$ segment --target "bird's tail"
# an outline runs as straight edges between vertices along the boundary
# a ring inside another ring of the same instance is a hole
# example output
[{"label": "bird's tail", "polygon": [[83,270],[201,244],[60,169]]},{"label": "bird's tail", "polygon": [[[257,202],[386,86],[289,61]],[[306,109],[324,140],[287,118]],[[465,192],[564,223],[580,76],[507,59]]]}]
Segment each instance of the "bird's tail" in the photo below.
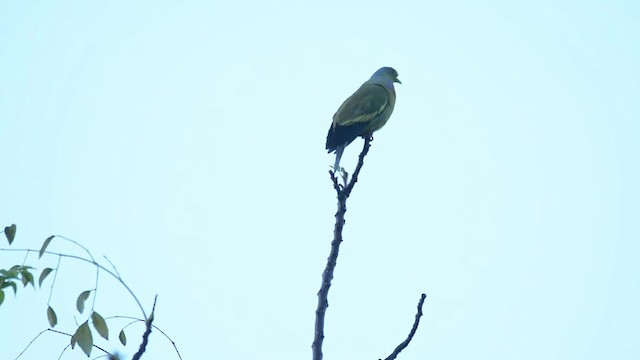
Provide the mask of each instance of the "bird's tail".
[{"label": "bird's tail", "polygon": [[344,151],[345,147],[344,145],[341,145],[336,147],[336,159],[334,165],[334,172],[336,172],[340,171],[339,165],[342,155]]},{"label": "bird's tail", "polygon": [[338,145],[336,141],[335,130],[334,125],[332,124],[329,129],[327,136],[326,143],[326,148],[328,151],[330,153],[336,150],[337,145]]}]

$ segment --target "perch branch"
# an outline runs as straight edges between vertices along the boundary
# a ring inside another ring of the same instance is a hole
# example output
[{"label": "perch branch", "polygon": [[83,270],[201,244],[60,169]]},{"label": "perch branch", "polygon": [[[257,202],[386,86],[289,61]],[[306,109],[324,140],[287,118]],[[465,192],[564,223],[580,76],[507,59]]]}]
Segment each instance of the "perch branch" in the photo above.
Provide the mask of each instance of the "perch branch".
[{"label": "perch branch", "polygon": [[[360,153],[358,162],[355,170],[348,184],[344,190],[345,196],[345,201],[350,194],[354,186],[358,179],[359,174],[363,166],[364,162],[364,158],[367,154],[370,148],[373,137],[371,136],[366,136],[364,139],[364,144],[362,152]],[[347,179],[345,176],[345,180]]]},{"label": "perch branch", "polygon": [[322,360],[322,345],[324,338],[324,325],[326,309],[328,308],[328,294],[336,265],[339,252],[339,248],[342,241],[342,232],[345,222],[346,202],[356,182],[363,165],[364,159],[370,148],[371,136],[366,136],[363,149],[359,157],[358,163],[349,183],[347,174],[343,174],[343,178],[344,184],[342,188],[338,183],[337,175],[332,171],[329,171],[333,186],[336,191],[338,201],[337,210],[335,216],[336,220],[334,228],[334,238],[331,244],[331,248],[325,269],[322,275],[322,280],[321,287],[318,293],[318,303],[316,311],[316,316],[314,336],[312,347],[313,360]]}]

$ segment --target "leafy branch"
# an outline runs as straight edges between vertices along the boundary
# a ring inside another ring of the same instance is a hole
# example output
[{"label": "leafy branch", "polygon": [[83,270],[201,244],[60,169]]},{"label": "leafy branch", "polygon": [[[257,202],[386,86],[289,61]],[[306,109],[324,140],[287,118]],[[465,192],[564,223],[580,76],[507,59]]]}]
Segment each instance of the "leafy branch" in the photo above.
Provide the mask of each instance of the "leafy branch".
[{"label": "leafy branch", "polygon": [[[180,360],[181,357],[174,342],[162,331],[152,324],[154,317],[157,295],[154,302],[151,314],[148,318],[146,312],[135,294],[124,281],[111,261],[105,258],[113,270],[97,262],[89,250],[78,242],[60,235],[53,235],[46,238],[40,249],[16,249],[0,248],[1,251],[12,252],[25,252],[25,263],[30,253],[38,253],[40,258],[46,254],[56,256],[58,259],[56,268],[46,268],[42,270],[38,282],[40,288],[48,276],[53,272],[55,272],[47,303],[47,316],[50,328],[43,331],[34,338],[18,356],[18,358],[45,332],[51,332],[69,336],[71,342],[63,349],[61,356],[70,345],[73,350],[77,344],[86,355],[90,356],[92,348],[96,348],[102,351],[111,359],[118,359],[117,355],[109,353],[102,348],[94,344],[93,331],[106,340],[109,340],[109,330],[106,320],[116,318],[116,317],[103,318],[95,309],[100,271],[104,271],[115,279],[126,289],[137,304],[143,316],[143,319],[131,318],[145,322],[145,327],[142,342],[133,359],[137,360],[141,358],[146,349],[152,328],[158,329],[173,345]],[[93,299],[90,310],[85,321],[80,324],[73,334],[53,329],[57,324],[57,315],[50,304],[61,262],[63,258],[70,259],[90,264],[96,267],[96,274],[94,287],[80,293],[76,300],[76,308],[81,315],[84,311],[86,302],[93,292]],[[0,269],[0,306],[4,299],[4,288],[12,287],[15,295],[17,291],[16,281],[21,281],[25,287],[30,283],[35,287],[33,274],[31,273],[32,267],[23,265],[14,266],[8,270]],[[81,248],[89,257],[85,257],[46,250],[55,237],[71,243]],[[16,225],[5,227],[4,231],[10,246],[15,238]],[[122,345],[126,346],[127,341],[123,328],[120,332],[118,338]]]}]

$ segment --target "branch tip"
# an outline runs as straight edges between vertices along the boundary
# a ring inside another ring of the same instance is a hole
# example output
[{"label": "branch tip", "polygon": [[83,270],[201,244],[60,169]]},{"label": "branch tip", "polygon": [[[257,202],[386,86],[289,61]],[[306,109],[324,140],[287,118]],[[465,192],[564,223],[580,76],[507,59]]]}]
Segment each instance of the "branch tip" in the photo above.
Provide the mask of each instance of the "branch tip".
[{"label": "branch tip", "polygon": [[417,306],[417,311],[413,325],[406,339],[395,348],[395,350],[384,360],[392,360],[396,358],[400,352],[404,350],[408,346],[416,332],[419,325],[420,318],[423,314],[422,309],[426,298],[426,294],[424,292],[421,296]]}]

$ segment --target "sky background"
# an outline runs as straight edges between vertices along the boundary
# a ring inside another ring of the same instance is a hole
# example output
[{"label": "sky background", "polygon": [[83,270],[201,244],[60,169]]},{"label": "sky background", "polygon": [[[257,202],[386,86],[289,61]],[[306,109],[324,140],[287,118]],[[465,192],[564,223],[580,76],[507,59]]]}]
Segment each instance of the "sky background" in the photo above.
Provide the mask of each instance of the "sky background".
[{"label": "sky background", "polygon": [[[184,359],[310,359],[316,297],[332,238],[336,199],[327,172],[334,159],[324,151],[326,133],[337,106],[380,66],[393,66],[400,74],[395,111],[385,128],[378,132],[348,206],[347,221],[326,320],[325,359],[384,359],[405,338],[411,326],[420,294],[428,293],[420,329],[400,359],[639,359],[640,351],[640,6],[637,1],[326,1],[309,3],[301,1],[59,1],[0,1],[0,222],[19,225],[14,248],[38,248],[47,236],[58,233],[80,242],[101,259],[106,254],[149,312],[157,293],[156,324],[174,339]],[[37,333],[48,327],[45,316],[51,277],[43,290],[20,289],[16,298],[9,294],[0,308],[0,359],[14,359]],[[87,317],[74,312],[77,294],[94,286],[93,268],[63,259],[51,301],[59,316],[58,330],[70,332]],[[135,303],[119,285],[102,272],[94,310],[104,315],[142,316]],[[69,338],[50,333],[41,336],[20,359],[57,359]],[[119,348],[116,335],[125,322],[110,321],[112,342],[97,344],[132,356],[140,341],[142,325],[128,327],[129,346]],[[170,342],[154,331],[145,359],[177,359]],[[342,164],[351,172],[362,144],[359,139],[345,151]],[[0,269],[22,263],[25,255],[0,251]],[[57,258],[30,255],[25,263],[38,267],[55,266]],[[54,240],[49,250],[83,254],[71,245]],[[64,359],[87,358],[77,350],[65,353]]]}]

